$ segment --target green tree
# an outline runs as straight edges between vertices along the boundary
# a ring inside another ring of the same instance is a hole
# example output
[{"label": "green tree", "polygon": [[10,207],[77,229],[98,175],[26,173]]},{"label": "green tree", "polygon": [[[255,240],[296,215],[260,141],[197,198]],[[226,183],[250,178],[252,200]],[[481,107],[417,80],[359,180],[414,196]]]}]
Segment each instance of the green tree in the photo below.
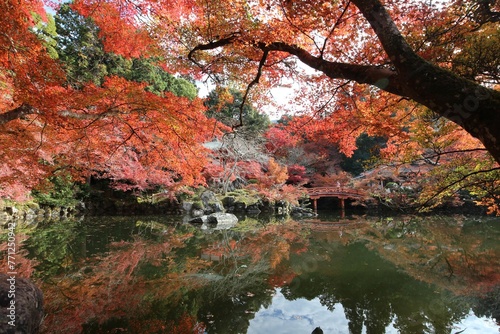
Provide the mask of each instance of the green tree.
[{"label": "green tree", "polygon": [[351,157],[344,156],[343,160],[340,165],[342,169],[354,175],[358,175],[362,173],[370,163],[375,163],[380,153],[380,149],[384,147],[387,142],[386,138],[375,136],[370,136],[363,132],[356,140],[356,144],[357,148]]},{"label": "green tree", "polygon": [[79,198],[83,197],[83,193],[82,191],[83,185],[75,184],[70,175],[61,174],[50,177],[47,181],[47,185],[48,189],[38,190],[32,191],[32,195],[39,204],[57,207],[71,207],[77,204]]},{"label": "green tree", "polygon": [[98,37],[99,28],[93,23],[92,19],[83,17],[76,12],[72,10],[68,4],[63,4],[59,10],[55,18],[57,37],[57,50],[59,54],[59,58],[64,64],[68,82],[72,87],[79,88],[83,83],[91,82],[97,85],[101,85],[105,76],[111,74],[109,68],[123,68],[124,64],[119,66],[118,62],[125,61],[117,56],[104,52],[103,46]]},{"label": "green tree", "polygon": [[91,82],[97,85],[101,85],[105,77],[111,75],[116,75],[132,81],[148,83],[146,90],[159,95],[166,91],[171,92],[178,96],[186,97],[192,100],[197,96],[198,91],[194,84],[183,78],[176,78],[158,65],[159,59],[149,58],[143,58],[127,59],[121,56],[105,51],[102,41],[99,37],[99,27],[89,18],[85,18],[70,8],[69,4],[63,4],[59,10],[55,19],[57,45],[55,47],[66,70],[69,84],[76,88],[85,83]]},{"label": "green tree", "polygon": [[192,100],[198,95],[198,90],[194,84],[183,78],[177,78],[167,72],[157,64],[158,60],[151,58],[142,58],[138,59],[133,59],[132,62],[131,68],[119,74],[129,80],[139,82],[143,82],[148,84],[146,90],[158,95],[162,95],[164,92],[168,91],[173,93],[177,96],[181,96],[186,97]]},{"label": "green tree", "polygon": [[[240,110],[243,100],[243,96],[241,92],[234,89],[229,89],[228,91],[231,96],[230,100],[222,98],[221,93],[217,90],[212,90],[209,94],[205,102],[205,104],[208,109],[207,114],[210,117],[215,118],[227,126],[234,126],[239,124]],[[250,136],[256,136],[266,131],[271,123],[268,115],[258,112],[252,105],[245,103],[242,108],[243,126],[238,131]]]},{"label": "green tree", "polygon": [[34,17],[36,24],[32,30],[42,42],[51,58],[56,59],[59,57],[57,50],[57,34],[55,20],[52,15],[48,15],[45,23],[40,16],[35,14]]}]

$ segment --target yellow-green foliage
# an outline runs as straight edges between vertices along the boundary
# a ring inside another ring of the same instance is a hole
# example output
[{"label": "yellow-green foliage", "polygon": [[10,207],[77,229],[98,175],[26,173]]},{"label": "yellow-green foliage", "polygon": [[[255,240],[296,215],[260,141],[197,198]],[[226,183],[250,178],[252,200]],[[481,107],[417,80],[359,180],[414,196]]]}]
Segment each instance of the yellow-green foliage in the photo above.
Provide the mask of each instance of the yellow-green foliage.
[{"label": "yellow-green foliage", "polygon": [[260,198],[260,195],[256,191],[245,189],[238,189],[228,193],[220,198],[221,199],[225,197],[231,197],[235,198],[235,201],[238,202],[244,203],[248,206],[254,204],[258,202]]}]

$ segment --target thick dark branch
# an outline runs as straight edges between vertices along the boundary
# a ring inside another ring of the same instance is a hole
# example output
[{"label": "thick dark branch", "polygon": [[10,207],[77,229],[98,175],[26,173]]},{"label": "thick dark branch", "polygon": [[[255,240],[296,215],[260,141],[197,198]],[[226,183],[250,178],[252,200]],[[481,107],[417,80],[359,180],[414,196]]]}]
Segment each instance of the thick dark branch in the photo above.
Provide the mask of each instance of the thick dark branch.
[{"label": "thick dark branch", "polygon": [[198,66],[203,69],[204,68],[199,62],[194,59],[194,54],[198,51],[202,51],[211,50],[228,45],[232,44],[240,34],[237,31],[229,36],[215,41],[204,44],[199,44],[191,50],[188,54],[188,59],[194,63]]},{"label": "thick dark branch", "polygon": [[16,108],[1,114],[0,115],[0,125],[6,124],[7,123],[16,119],[18,119],[31,114],[35,114],[39,113],[39,111],[33,107],[27,104],[22,104],[22,105]]},{"label": "thick dark branch", "polygon": [[[292,45],[281,42],[276,42],[268,44],[261,42],[255,42],[255,45],[263,51],[279,51],[288,53],[297,57],[304,63],[312,68],[324,73],[330,78],[352,80],[362,84],[367,84],[376,86],[391,93],[399,95],[403,95],[396,72],[390,69],[375,66],[351,64],[338,62],[332,62],[313,55],[306,50],[295,45]],[[203,68],[194,58],[194,54],[198,51],[202,51],[211,50],[234,43],[237,39],[238,34],[236,33],[228,37],[216,41],[198,45],[189,52],[188,58],[196,64]],[[261,68],[264,64],[259,64],[259,73],[261,72]]]},{"label": "thick dark branch", "polygon": [[236,33],[226,38],[222,38],[222,39],[204,44],[200,44],[198,45],[189,52],[188,57],[191,61],[193,56],[193,55],[196,51],[200,51],[216,49],[216,48],[228,45],[234,42],[235,39],[238,34]]},{"label": "thick dark branch", "polygon": [[259,46],[263,49],[267,49],[271,51],[279,51],[286,52],[299,58],[300,61],[314,69],[322,72],[332,79],[341,79],[352,80],[362,84],[367,84],[376,86],[391,93],[399,95],[403,95],[399,83],[396,72],[389,69],[376,66],[351,64],[338,62],[332,62],[313,55],[304,49],[294,45],[290,45],[282,42],[275,42],[270,44],[259,43]]},{"label": "thick dark branch", "polygon": [[500,22],[500,12],[493,12],[490,7],[490,6],[494,4],[495,1],[489,0],[479,0],[477,6],[477,7],[474,12],[474,18],[481,26],[486,23],[490,22],[494,23],[496,22]]}]

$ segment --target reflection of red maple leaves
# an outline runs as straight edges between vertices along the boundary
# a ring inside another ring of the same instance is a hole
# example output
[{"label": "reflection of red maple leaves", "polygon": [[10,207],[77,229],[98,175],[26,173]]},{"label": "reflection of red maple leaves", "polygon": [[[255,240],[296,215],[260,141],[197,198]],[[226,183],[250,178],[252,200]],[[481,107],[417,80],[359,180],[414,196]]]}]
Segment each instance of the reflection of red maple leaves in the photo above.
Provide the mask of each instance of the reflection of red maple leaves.
[{"label": "reflection of red maple leaves", "polygon": [[201,334],[205,333],[205,325],[202,323],[198,323],[195,318],[186,314],[182,314],[184,315],[177,321],[177,323],[172,326],[170,333],[175,334],[186,334],[190,333],[197,334]]},{"label": "reflection of red maple leaves", "polygon": [[4,242],[0,243],[0,268],[10,268],[10,261],[12,261],[12,257],[6,256],[9,255],[14,254],[14,263],[15,269],[9,269],[9,271],[14,272],[20,277],[30,278],[36,269],[35,268],[38,263],[38,261],[28,258],[28,251],[23,248],[23,243],[29,238],[26,234],[22,233],[16,233],[15,238],[16,242]]},{"label": "reflection of red maple leaves", "polygon": [[279,270],[269,277],[267,281],[270,286],[273,287],[282,287],[286,285],[289,285],[292,281],[297,275],[297,273],[289,271],[290,270],[283,270],[281,271]]},{"label": "reflection of red maple leaves", "polygon": [[[80,332],[84,324],[95,321],[101,324],[112,318],[126,318],[132,329],[144,328],[139,332],[152,333],[159,331],[171,333],[203,333],[205,325],[197,322],[195,316],[185,313],[179,319],[166,321],[159,319],[147,320],[151,304],[144,299],[146,295],[161,299],[178,298],[177,292],[182,288],[195,289],[203,283],[185,278],[189,275],[207,267],[207,262],[196,258],[188,259],[184,262],[178,264],[173,254],[175,249],[185,247],[187,240],[192,237],[191,233],[178,234],[173,230],[168,230],[168,241],[154,242],[138,239],[133,242],[116,242],[111,244],[111,251],[108,255],[100,256],[86,260],[85,270],[55,279],[56,284],[43,284],[46,300],[46,307],[48,315],[45,321],[45,326],[60,333],[71,333]],[[276,272],[275,277],[269,280],[271,285],[276,286],[278,281],[289,282],[295,274],[284,271],[283,261],[289,258],[291,247],[305,243],[301,227],[296,223],[290,222],[286,224],[270,224],[253,233],[247,234],[245,238],[232,238],[219,240],[203,249],[205,254],[218,254],[227,263],[234,260],[240,262],[242,258],[250,258],[251,264],[265,263],[268,268]],[[168,268],[164,277],[149,279],[138,274],[143,263],[160,268]]]},{"label": "reflection of red maple leaves", "polygon": [[[203,328],[202,324],[198,324],[189,315],[185,315],[179,324],[159,321],[153,321],[146,326],[141,318],[150,312],[150,303],[145,301],[145,295],[152,295],[156,298],[167,298],[175,295],[181,286],[194,287],[189,280],[182,280],[183,275],[188,275],[206,266],[205,261],[189,260],[183,264],[183,274],[178,273],[177,266],[172,255],[175,248],[185,247],[185,242],[192,234],[178,234],[172,233],[168,241],[156,243],[139,239],[134,242],[120,242],[111,244],[112,251],[107,255],[86,260],[86,267],[90,270],[82,270],[78,273],[57,278],[56,284],[43,284],[43,290],[45,295],[47,315],[45,322],[45,328],[62,333],[72,333],[81,332],[83,325],[92,321],[96,321],[100,324],[112,318],[130,319],[133,326],[143,325],[153,333],[158,328],[175,329],[180,333],[187,332],[185,328],[197,329],[196,334]],[[154,279],[148,279],[138,274],[137,269],[144,264],[162,268],[169,268],[167,276]]]},{"label": "reflection of red maple leaves", "polygon": [[183,334],[203,334],[206,330],[206,326],[202,323],[197,322],[195,317],[189,315],[185,313],[176,321],[156,319],[139,320],[135,319],[130,323],[130,330],[134,333],[142,333],[147,334],[160,333]]}]

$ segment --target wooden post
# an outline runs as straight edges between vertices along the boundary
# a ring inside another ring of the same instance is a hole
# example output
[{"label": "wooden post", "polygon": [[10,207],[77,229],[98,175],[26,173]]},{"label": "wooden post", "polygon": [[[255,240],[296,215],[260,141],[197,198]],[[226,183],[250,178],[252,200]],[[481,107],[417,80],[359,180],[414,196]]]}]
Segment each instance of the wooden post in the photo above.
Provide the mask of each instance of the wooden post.
[{"label": "wooden post", "polygon": [[314,212],[317,213],[317,199],[315,198],[313,198],[313,204]]}]

